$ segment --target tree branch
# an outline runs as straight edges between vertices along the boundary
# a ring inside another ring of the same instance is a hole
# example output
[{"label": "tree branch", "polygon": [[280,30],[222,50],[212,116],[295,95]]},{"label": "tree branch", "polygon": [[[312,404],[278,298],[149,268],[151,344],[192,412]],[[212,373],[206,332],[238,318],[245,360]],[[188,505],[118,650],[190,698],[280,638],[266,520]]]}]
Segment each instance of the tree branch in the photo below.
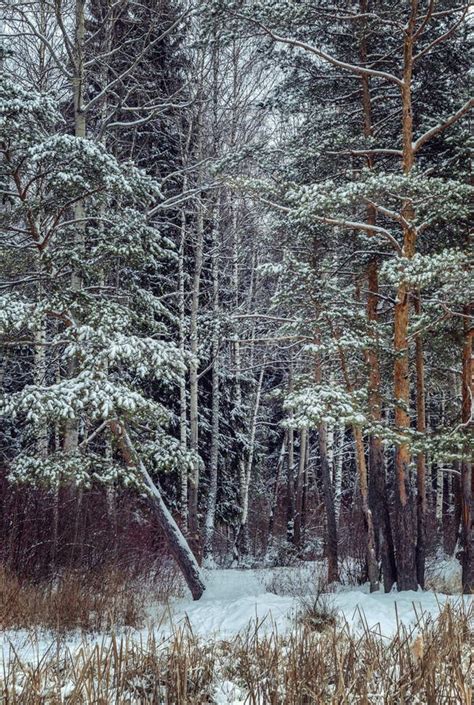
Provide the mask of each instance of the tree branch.
[{"label": "tree branch", "polygon": [[444,122],[432,128],[426,132],[416,140],[413,146],[413,150],[415,153],[428,141],[442,131],[459,120],[466,114],[467,114],[474,105],[474,98],[470,98],[457,112],[452,115]]},{"label": "tree branch", "polygon": [[371,76],[389,81],[401,87],[403,86],[403,81],[396,76],[387,72],[368,68],[357,65],[347,63],[339,60],[316,47],[296,39],[280,36],[259,21],[238,13],[233,13],[237,17],[244,20],[252,22],[258,26],[276,42],[303,49],[317,56],[327,62],[337,67],[356,75],[365,76]]}]

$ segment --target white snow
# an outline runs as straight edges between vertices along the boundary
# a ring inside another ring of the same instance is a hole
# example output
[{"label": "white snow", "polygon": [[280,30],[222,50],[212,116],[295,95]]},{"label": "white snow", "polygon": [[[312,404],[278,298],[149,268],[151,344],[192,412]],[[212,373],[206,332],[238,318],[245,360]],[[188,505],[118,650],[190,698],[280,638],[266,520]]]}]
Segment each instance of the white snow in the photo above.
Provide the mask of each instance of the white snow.
[{"label": "white snow", "polygon": [[[194,634],[203,638],[227,639],[245,630],[258,628],[265,632],[276,631],[281,634],[293,628],[303,598],[316,593],[311,589],[316,579],[315,564],[309,564],[304,569],[282,568],[248,569],[217,569],[204,571],[207,588],[202,598],[196,603],[189,597],[172,600],[169,605],[153,605],[150,609],[148,626],[141,630],[125,630],[128,636],[144,642],[152,630],[158,640],[167,638],[177,628],[189,624]],[[397,622],[412,630],[420,619],[435,618],[446,601],[455,604],[463,600],[466,605],[473,602],[473,596],[446,595],[429,591],[415,591],[370,594],[367,586],[352,587],[336,586],[335,591],[328,594],[326,599],[337,611],[339,619],[356,633],[368,629],[375,631],[384,638],[389,638],[397,631]],[[33,633],[23,630],[2,632],[0,639],[0,651],[5,661],[13,657],[12,649],[25,660],[36,662],[49,650],[58,649],[57,636],[47,632]],[[63,645],[71,651],[85,644],[107,643],[110,637],[103,634],[83,635],[74,633],[64,637]],[[288,588],[289,594],[275,594],[267,587],[276,584]]]},{"label": "white snow", "polygon": [[[315,575],[309,570],[295,575],[302,581],[302,590],[299,596],[269,593],[265,585],[272,579],[274,572],[291,572],[291,568],[246,570],[232,569],[208,571],[205,575],[207,587],[203,597],[197,603],[184,598],[170,604],[170,617],[175,626],[188,619],[194,634],[205,637],[228,638],[256,624],[264,631],[275,630],[282,634],[293,626],[303,599],[312,595],[310,579]],[[472,600],[473,596],[450,596],[429,591],[382,592],[370,593],[368,585],[355,588],[339,586],[325,598],[336,609],[340,619],[354,631],[360,631],[368,628],[379,633],[384,637],[391,637],[397,630],[397,621],[412,629],[420,618],[436,617],[444,604],[448,601],[454,604],[462,599],[467,603]],[[294,582],[290,585],[294,591],[297,587]]]}]

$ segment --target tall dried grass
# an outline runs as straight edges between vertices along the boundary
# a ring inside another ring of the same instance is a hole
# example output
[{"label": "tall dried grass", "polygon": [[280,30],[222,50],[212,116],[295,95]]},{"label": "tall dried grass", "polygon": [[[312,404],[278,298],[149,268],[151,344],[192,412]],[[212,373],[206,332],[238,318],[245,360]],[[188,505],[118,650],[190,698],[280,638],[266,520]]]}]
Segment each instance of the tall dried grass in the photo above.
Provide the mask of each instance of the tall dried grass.
[{"label": "tall dried grass", "polygon": [[202,705],[206,703],[223,703],[221,685],[231,683],[240,694],[238,702],[253,705],[406,705],[472,705],[472,630],[473,610],[461,605],[455,608],[447,605],[435,622],[421,616],[415,630],[408,631],[401,625],[393,639],[386,639],[368,629],[356,637],[346,626],[331,626],[323,632],[313,631],[306,622],[299,622],[290,634],[265,633],[259,624],[230,641],[202,641],[193,634],[189,624],[179,628],[169,640],[159,641],[152,633],[142,641],[128,637],[109,636],[97,644],[68,647],[64,640],[52,645],[48,652],[32,661],[11,650],[0,674],[0,702],[10,705],[109,704],[113,703],[130,704]]},{"label": "tall dried grass", "polygon": [[22,578],[0,565],[0,628],[5,629],[19,629],[40,628],[56,630],[60,632],[78,630],[90,632],[109,631],[115,627],[124,626],[138,628],[144,625],[147,604],[153,601],[165,602],[169,597],[180,593],[182,585],[173,564],[163,564],[158,575],[138,578],[114,567],[108,567],[98,571],[85,573],[77,570],[65,571],[53,581],[35,582]]}]

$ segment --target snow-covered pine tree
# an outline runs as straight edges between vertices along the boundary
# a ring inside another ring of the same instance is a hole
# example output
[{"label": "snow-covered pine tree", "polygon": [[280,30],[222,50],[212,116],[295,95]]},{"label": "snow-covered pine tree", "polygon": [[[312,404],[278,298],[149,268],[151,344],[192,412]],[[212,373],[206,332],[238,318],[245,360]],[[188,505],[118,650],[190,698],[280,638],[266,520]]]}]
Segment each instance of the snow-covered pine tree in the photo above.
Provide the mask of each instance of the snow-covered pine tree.
[{"label": "snow-covered pine tree", "polygon": [[[121,164],[98,143],[61,132],[61,115],[51,98],[14,85],[9,79],[1,79],[2,168],[9,185],[10,206],[4,216],[4,247],[7,258],[20,250],[21,256],[7,275],[2,307],[2,333],[10,345],[22,348],[35,364],[41,348],[42,379],[32,372],[18,391],[8,391],[2,400],[2,416],[17,429],[16,450],[10,466],[10,480],[54,486],[66,481],[86,486],[94,482],[119,482],[150,494],[161,526],[196,598],[204,588],[197,564],[167,508],[152,476],[173,464],[194,462],[166,432],[171,413],[161,401],[162,391],[177,383],[185,363],[176,346],[168,339],[165,309],[159,298],[137,286],[137,278],[145,265],[158,271],[175,254],[169,241],[150,225],[145,215],[160,193],[156,183],[131,163]],[[53,448],[53,425],[57,425],[66,440],[72,426],[77,432],[77,443]],[[105,453],[107,435],[115,446],[112,455]],[[140,457],[133,450],[134,438],[140,438]],[[43,454],[30,452],[41,441]],[[75,362],[66,375],[65,365],[70,358]],[[59,379],[53,367],[59,356]],[[79,201],[82,205],[80,217],[74,207]]]},{"label": "snow-covered pine tree", "polygon": [[[453,105],[445,106],[428,87],[431,83],[426,68],[434,49],[444,67],[443,84],[451,86],[463,67],[448,57],[458,51],[465,27],[467,8],[447,3],[435,11],[432,5],[393,3],[387,6],[347,8],[342,2],[329,11],[303,3],[260,3],[247,6],[244,2],[230,11],[233,17],[252,25],[277,47],[288,48],[283,62],[293,68],[291,78],[285,85],[283,101],[295,95],[295,111],[303,117],[298,143],[308,175],[289,170],[299,185],[288,184],[288,159],[284,162],[281,192],[262,190],[262,197],[289,213],[293,228],[315,228],[317,223],[338,229],[359,244],[367,235],[386,256],[395,256],[402,266],[432,237],[439,248],[441,232],[458,222],[458,247],[463,247],[463,225],[468,215],[464,205],[467,194],[464,182],[449,171],[441,175],[424,168],[426,150],[433,140],[445,139],[449,129],[458,124],[471,108],[472,101],[463,96]],[[422,559],[417,571],[416,553],[423,540],[423,521],[420,525],[418,539],[411,477],[412,437],[410,406],[410,310],[413,291],[407,280],[399,279],[393,312],[393,433],[395,474],[397,478],[396,505],[397,580],[399,589],[415,588],[422,572]],[[313,115],[301,108],[303,95],[309,107],[327,104],[327,109]],[[347,118],[348,106],[356,106],[351,115],[360,118],[358,130]],[[342,95],[322,94],[319,86],[332,86]],[[423,493],[423,463],[419,464],[419,492]],[[363,103],[368,99],[375,112],[371,117]],[[311,172],[319,180],[310,187]],[[425,505],[420,495],[419,510]]]}]

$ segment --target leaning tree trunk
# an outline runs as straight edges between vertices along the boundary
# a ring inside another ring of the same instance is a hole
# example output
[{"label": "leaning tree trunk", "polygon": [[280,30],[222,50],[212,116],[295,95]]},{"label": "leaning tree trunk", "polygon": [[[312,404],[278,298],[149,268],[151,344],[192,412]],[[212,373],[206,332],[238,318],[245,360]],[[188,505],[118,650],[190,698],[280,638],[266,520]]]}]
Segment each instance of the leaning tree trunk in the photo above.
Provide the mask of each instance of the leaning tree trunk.
[{"label": "leaning tree trunk", "polygon": [[269,515],[267,539],[267,553],[272,546],[274,537],[275,519],[278,506],[279,489],[282,472],[286,450],[288,432],[285,432],[278,460],[275,478],[275,482]]},{"label": "leaning tree trunk", "polygon": [[129,467],[134,467],[138,469],[143,481],[148,490],[152,506],[161,528],[166,538],[170,551],[175,559],[191,592],[194,600],[198,600],[206,589],[198,563],[185,538],[164,502],[160,491],[151,478],[144,464],[139,457],[124,425],[118,421],[110,421],[109,426],[125,463]]},{"label": "leaning tree trunk", "polygon": [[248,457],[243,478],[241,478],[240,489],[241,517],[236,539],[234,552],[237,558],[247,554],[249,549],[249,499],[250,485],[253,469],[253,463],[255,451],[257,422],[260,405],[261,395],[265,370],[265,358],[262,365],[258,381],[254,402],[250,433]]}]

